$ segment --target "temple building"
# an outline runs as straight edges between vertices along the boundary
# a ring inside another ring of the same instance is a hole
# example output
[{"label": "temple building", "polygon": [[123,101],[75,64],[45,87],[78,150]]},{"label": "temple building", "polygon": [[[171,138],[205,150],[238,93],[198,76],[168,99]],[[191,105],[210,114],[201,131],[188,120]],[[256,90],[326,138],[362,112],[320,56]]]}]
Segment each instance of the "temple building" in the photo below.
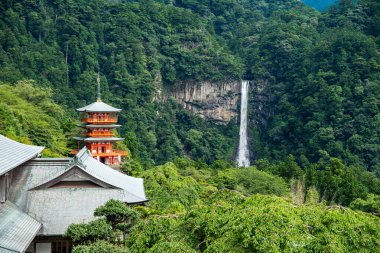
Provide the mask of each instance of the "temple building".
[{"label": "temple building", "polygon": [[[83,137],[73,137],[78,141],[82,142],[96,159],[103,163],[113,167],[118,167],[121,163],[122,156],[127,156],[127,151],[117,150],[112,147],[115,142],[125,140],[122,138],[115,138],[112,130],[120,127],[121,126],[116,124],[118,120],[118,114],[122,109],[115,108],[101,101],[100,94],[99,76],[98,79],[98,97],[96,102],[76,110],[82,114],[81,118],[82,124],[78,125],[86,130]],[[73,154],[79,153],[79,150],[73,150]],[[79,142],[77,146],[82,146]]]},{"label": "temple building", "polygon": [[[71,241],[63,237],[68,226],[73,223],[84,223],[95,219],[93,214],[95,209],[111,199],[119,200],[127,204],[134,204],[143,203],[147,201],[144,189],[143,179],[131,177],[117,171],[99,161],[99,153],[84,147],[72,158],[40,158],[43,147],[33,146],[22,144],[0,135],[0,253],[18,252],[39,253],[67,253],[71,252],[72,245]],[[109,152],[106,158],[115,157],[114,153]],[[92,156],[94,152],[96,159]]]}]

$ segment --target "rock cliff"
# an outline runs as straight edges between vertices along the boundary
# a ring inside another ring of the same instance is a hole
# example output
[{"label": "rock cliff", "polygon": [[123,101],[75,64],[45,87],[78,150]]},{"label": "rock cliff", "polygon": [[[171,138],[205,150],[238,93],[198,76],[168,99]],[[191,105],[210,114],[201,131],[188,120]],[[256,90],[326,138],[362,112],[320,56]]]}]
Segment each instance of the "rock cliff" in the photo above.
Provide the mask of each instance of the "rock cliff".
[{"label": "rock cliff", "polygon": [[273,113],[273,109],[271,105],[272,97],[271,91],[268,89],[269,85],[267,80],[254,80],[250,81],[249,108],[250,120],[254,127],[262,129],[266,129],[268,122],[268,120]]},{"label": "rock cliff", "polygon": [[227,123],[238,115],[238,104],[240,100],[240,91],[241,83],[240,79],[235,81],[217,82],[204,81],[198,82],[193,81],[179,82],[164,91],[163,99],[165,100],[171,97],[175,98],[180,103],[187,109],[204,118],[220,123],[225,124]]}]

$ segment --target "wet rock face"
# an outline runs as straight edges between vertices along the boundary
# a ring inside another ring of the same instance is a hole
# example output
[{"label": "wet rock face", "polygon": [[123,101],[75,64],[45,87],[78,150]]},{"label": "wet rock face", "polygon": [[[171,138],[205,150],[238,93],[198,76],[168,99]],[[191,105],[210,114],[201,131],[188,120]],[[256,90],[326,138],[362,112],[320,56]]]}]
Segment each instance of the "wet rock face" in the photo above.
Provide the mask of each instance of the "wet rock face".
[{"label": "wet rock face", "polygon": [[241,83],[240,79],[235,81],[217,82],[204,81],[200,82],[190,81],[180,82],[164,92],[164,100],[170,97],[174,98],[186,108],[194,113],[199,115],[204,118],[223,124],[227,123],[238,115],[238,104],[240,97],[240,91]]}]

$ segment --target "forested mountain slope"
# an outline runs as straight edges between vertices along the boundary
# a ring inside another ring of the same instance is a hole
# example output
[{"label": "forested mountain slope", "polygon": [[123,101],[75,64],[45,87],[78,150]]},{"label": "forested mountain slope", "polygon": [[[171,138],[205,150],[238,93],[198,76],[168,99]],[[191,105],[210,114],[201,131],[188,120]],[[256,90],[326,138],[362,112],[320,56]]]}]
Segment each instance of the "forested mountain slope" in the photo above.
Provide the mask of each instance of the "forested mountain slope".
[{"label": "forested mountain slope", "polygon": [[225,1],[219,4],[184,0],[174,2],[178,6],[188,8],[199,14],[213,26],[213,30],[220,43],[226,44],[232,53],[239,56],[245,66],[245,77],[259,83],[267,83],[260,91],[261,101],[257,101],[252,94],[251,101],[251,120],[252,152],[258,157],[270,157],[282,160],[285,155],[291,153],[311,161],[317,161],[325,151],[332,156],[339,157],[351,163],[355,163],[376,172],[379,165],[378,151],[380,146],[378,137],[379,121],[378,105],[379,95],[379,33],[374,23],[379,23],[379,4],[375,1],[360,1],[354,5],[352,1],[341,1],[340,5],[323,14],[314,11],[295,1]]},{"label": "forested mountain slope", "polygon": [[[2,1],[0,5],[1,15],[0,81],[13,84],[22,79],[34,79],[36,85],[51,88],[55,102],[63,106],[67,117],[77,117],[73,109],[94,101],[96,72],[100,72],[104,100],[124,110],[121,116],[122,128],[120,132],[132,154],[133,159],[148,167],[170,161],[179,156],[187,156],[207,162],[232,159],[238,137],[236,120],[226,125],[216,125],[196,117],[171,100],[164,102],[157,95],[162,86],[170,86],[181,80],[211,80],[215,82],[245,78],[263,84],[257,93],[251,91],[250,108],[250,147],[254,158],[285,161],[290,153],[303,170],[330,157],[337,157],[349,166],[379,174],[379,99],[380,95],[379,74],[379,4],[372,0],[363,0],[355,4],[347,0],[341,1],[340,5],[322,14],[297,1],[235,1],[211,2],[182,0],[178,1],[56,1]],[[69,135],[66,141],[73,143]]]},{"label": "forested mountain slope", "polygon": [[1,12],[1,81],[11,83],[27,78],[36,80],[37,85],[53,88],[55,101],[64,106],[73,115],[73,109],[93,101],[95,94],[94,86],[96,73],[100,70],[104,100],[124,109],[121,134],[126,137],[135,159],[147,165],[169,161],[178,156],[186,155],[209,162],[219,159],[231,159],[237,142],[237,125],[232,121],[228,127],[218,126],[197,119],[173,103],[153,103],[161,86],[169,86],[180,80],[209,80],[218,81],[244,78],[268,84],[261,91],[262,102],[251,99],[251,149],[255,158],[283,159],[290,152],[303,160],[317,161],[322,151],[376,172],[379,165],[378,113],[379,83],[378,25],[379,5],[376,1],[364,0],[355,5],[346,0],[323,15],[296,1],[235,1],[211,2],[182,0],[177,2],[147,1],[140,2],[128,1],[3,1],[0,6]]},{"label": "forested mountain slope", "polygon": [[[150,202],[147,207],[126,208],[123,204],[112,202],[95,212],[100,219],[90,223],[73,225],[66,234],[78,245],[75,252],[95,252],[99,250],[118,252],[161,252],[166,249],[181,252],[282,252],[286,251],[325,252],[377,252],[380,247],[378,217],[380,210],[380,112],[380,3],[376,0],[342,0],[339,5],[321,13],[296,0],[235,0],[213,1],[192,0],[96,1],[50,0],[0,1],[0,133],[21,141],[49,147],[46,156],[67,155],[74,143],[72,139],[77,114],[74,109],[94,101],[96,76],[100,72],[103,100],[122,109],[120,122],[123,126],[119,132],[131,154],[122,169],[129,174],[144,177]],[[249,140],[254,166],[247,168],[234,168],[234,152],[238,139],[238,121],[234,120],[223,126],[204,120],[183,109],[174,99],[162,100],[162,92],[184,80],[192,83],[238,81],[242,79],[251,80],[249,112]],[[366,212],[352,211],[348,207]]]},{"label": "forested mountain slope", "polygon": [[[0,54],[1,63],[0,80],[7,83],[12,83],[25,78],[37,80],[35,84],[53,89],[55,101],[64,106],[67,112],[75,117],[74,109],[91,102],[95,99],[95,86],[96,72],[100,72],[104,100],[123,109],[121,135],[125,137],[135,159],[148,166],[167,161],[191,152],[196,159],[202,158],[209,162],[231,156],[236,140],[236,126],[214,126],[195,117],[174,103],[154,103],[155,92],[162,84],[169,85],[175,81],[185,79],[205,80],[239,79],[244,70],[239,59],[230,54],[221,46],[207,29],[207,25],[202,18],[188,10],[155,3],[151,1],[125,4],[99,1],[3,1],[0,4],[1,47]],[[195,133],[201,133],[201,139],[191,134]]]}]

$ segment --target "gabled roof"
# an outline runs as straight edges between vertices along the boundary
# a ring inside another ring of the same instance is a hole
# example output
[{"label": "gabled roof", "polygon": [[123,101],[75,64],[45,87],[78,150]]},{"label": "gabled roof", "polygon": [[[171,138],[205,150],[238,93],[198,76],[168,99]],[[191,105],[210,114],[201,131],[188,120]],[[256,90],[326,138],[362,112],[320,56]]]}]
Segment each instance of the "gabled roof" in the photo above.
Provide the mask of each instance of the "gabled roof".
[{"label": "gabled roof", "polygon": [[[131,177],[121,173],[115,170],[93,158],[85,146],[68,164],[66,168],[57,172],[45,180],[41,180],[36,184],[30,186],[26,205],[27,211],[30,214],[43,224],[41,235],[62,235],[70,224],[87,222],[94,219],[93,213],[96,208],[104,204],[111,199],[119,200],[128,203],[139,203],[147,201],[144,190],[143,179]],[[74,169],[79,170],[86,179],[94,180],[100,187],[88,188],[58,188],[50,187],[61,180],[63,181],[72,175]]]},{"label": "gabled roof", "polygon": [[1,154],[0,159],[0,175],[2,175],[23,163],[33,158],[38,156],[42,151],[45,147],[27,145],[12,140],[0,134],[0,150]]},{"label": "gabled roof", "polygon": [[8,201],[3,204],[0,204],[0,252],[24,252],[37,234],[41,228],[42,225],[34,219],[19,209],[11,202]]},{"label": "gabled roof", "polygon": [[138,178],[132,177],[121,173],[115,170],[93,158],[85,146],[79,152],[76,156],[78,157],[85,167],[85,170],[90,174],[99,179],[116,187],[123,189],[127,191],[136,197],[127,202],[130,203],[135,203],[148,201],[147,200],[144,189],[143,178]]},{"label": "gabled roof", "polygon": [[81,108],[77,109],[77,111],[82,112],[119,112],[122,110],[109,105],[103,102],[99,101],[98,101],[91,104]]},{"label": "gabled roof", "polygon": [[88,178],[94,180],[94,184],[96,179],[104,183],[104,187],[108,187],[112,188],[121,189],[127,191],[127,196],[129,196],[126,200],[127,203],[139,203],[147,201],[144,189],[143,180],[142,178],[137,178],[128,176],[117,171],[104,164],[93,158],[85,146],[78,153],[71,161],[69,165],[66,169],[59,172],[55,175],[41,182],[29,190],[35,190],[39,189],[43,186],[48,186],[50,182],[55,182],[59,179],[66,175],[70,175],[70,171],[77,169],[81,170],[89,176]]},{"label": "gabled roof", "polygon": [[91,175],[84,170],[80,167],[76,165],[73,165],[63,170],[56,174],[52,177],[39,183],[34,187],[29,190],[34,190],[45,189],[53,187],[59,183],[59,182],[70,181],[79,181],[77,182],[86,181],[91,181],[95,186],[106,188],[121,189],[102,181]]}]

